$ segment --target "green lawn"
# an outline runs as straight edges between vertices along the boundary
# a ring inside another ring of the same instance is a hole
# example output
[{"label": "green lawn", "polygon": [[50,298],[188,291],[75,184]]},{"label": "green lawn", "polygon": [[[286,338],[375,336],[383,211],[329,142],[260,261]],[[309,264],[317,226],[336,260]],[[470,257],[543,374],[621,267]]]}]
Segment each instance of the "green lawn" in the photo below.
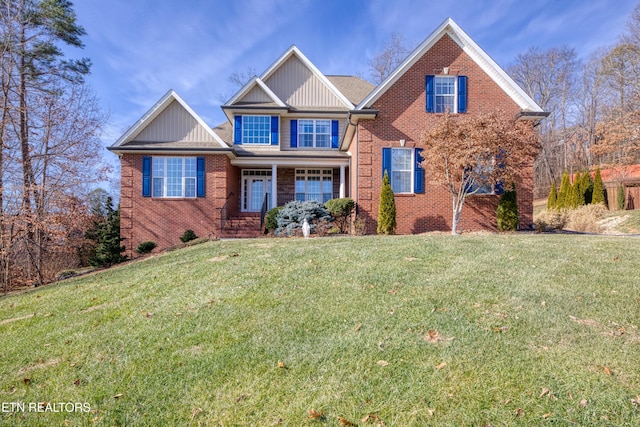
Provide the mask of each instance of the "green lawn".
[{"label": "green lawn", "polygon": [[[361,426],[383,426],[640,425],[640,362],[640,239],[599,236],[515,234],[453,237],[445,235],[346,238],[237,240],[207,243],[21,294],[0,298],[0,403],[77,402],[90,406],[90,412],[0,412],[0,425],[85,425],[338,426],[348,421]],[[309,410],[324,416],[311,419]]]}]

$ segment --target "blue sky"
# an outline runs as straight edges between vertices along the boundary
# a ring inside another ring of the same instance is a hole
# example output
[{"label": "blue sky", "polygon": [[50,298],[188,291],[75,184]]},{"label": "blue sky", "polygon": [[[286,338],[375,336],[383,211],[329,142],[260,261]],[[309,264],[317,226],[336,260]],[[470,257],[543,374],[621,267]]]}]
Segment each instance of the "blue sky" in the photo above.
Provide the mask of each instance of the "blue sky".
[{"label": "blue sky", "polygon": [[110,145],[169,89],[175,89],[209,125],[214,126],[226,120],[220,109],[219,95],[234,93],[234,87],[226,80],[232,72],[245,72],[250,66],[259,74],[294,43],[324,73],[369,76],[368,62],[388,41],[392,32],[400,32],[409,43],[418,44],[449,16],[500,65],[506,67],[533,45],[544,48],[566,44],[574,48],[582,59],[598,48],[613,44],[624,30],[626,20],[638,0],[429,0],[421,1],[399,0],[138,0],[74,0],[74,7],[79,22],[86,30],[85,49],[67,52],[70,57],[88,56],[93,62],[92,73],[88,80],[93,87],[104,109],[110,113],[110,121],[102,136],[105,146]]}]

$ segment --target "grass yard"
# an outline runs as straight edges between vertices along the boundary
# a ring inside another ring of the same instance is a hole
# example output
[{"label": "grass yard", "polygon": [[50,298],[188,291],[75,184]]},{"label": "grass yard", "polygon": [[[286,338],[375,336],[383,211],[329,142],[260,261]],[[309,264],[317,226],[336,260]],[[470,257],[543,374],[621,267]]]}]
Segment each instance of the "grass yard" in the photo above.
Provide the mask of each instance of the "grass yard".
[{"label": "grass yard", "polygon": [[[184,425],[265,426],[369,426],[640,425],[640,239],[601,236],[512,234],[455,237],[444,235],[346,238],[237,240],[207,243],[17,295],[0,298],[0,404],[0,425],[180,426]],[[78,402],[90,406],[90,411],[61,412],[5,411],[11,403]]]}]

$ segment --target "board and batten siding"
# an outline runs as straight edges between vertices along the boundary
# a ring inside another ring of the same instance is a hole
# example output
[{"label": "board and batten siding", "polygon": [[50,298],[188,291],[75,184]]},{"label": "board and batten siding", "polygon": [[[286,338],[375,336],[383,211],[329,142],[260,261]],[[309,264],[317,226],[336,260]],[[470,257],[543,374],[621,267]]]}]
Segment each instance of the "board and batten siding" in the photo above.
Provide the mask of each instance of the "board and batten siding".
[{"label": "board and batten siding", "polygon": [[216,142],[212,136],[181,106],[179,102],[174,101],[132,140],[143,142]]},{"label": "board and batten siding", "polygon": [[296,56],[292,56],[271,76],[264,83],[285,103],[289,105],[303,107],[337,107],[341,109],[346,109],[343,103],[326,87],[324,83],[307,68]]}]

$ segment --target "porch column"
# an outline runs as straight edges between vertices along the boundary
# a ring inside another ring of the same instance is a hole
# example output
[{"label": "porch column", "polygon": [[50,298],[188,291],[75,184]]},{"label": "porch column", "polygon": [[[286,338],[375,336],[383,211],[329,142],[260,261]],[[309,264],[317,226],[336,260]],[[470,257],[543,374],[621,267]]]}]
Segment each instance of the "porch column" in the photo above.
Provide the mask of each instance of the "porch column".
[{"label": "porch column", "polygon": [[340,166],[340,178],[339,195],[340,199],[345,197],[345,166]]},{"label": "porch column", "polygon": [[272,167],[271,188],[271,208],[277,207],[278,206],[277,201],[277,165],[273,163]]}]

